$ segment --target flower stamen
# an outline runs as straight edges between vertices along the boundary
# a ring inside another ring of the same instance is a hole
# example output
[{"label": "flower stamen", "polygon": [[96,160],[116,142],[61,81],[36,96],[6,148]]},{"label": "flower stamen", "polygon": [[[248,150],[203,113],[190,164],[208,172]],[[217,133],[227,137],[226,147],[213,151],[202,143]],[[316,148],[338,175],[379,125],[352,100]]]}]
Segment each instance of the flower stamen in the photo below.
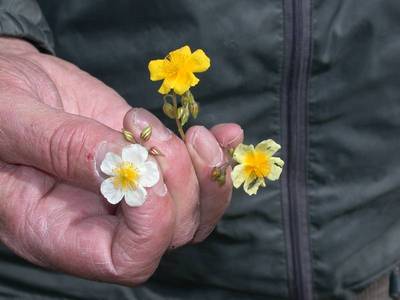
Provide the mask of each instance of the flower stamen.
[{"label": "flower stamen", "polygon": [[134,165],[133,163],[129,162],[122,162],[115,168],[113,172],[114,172],[115,176],[113,180],[113,184],[116,189],[120,189],[125,191],[130,190],[134,190],[137,188],[138,180],[140,176],[140,174],[138,170]]},{"label": "flower stamen", "polygon": [[253,174],[257,177],[267,177],[271,170],[271,163],[269,158],[265,153],[255,150],[254,152],[250,152],[245,155],[243,159],[244,170],[246,174],[247,177],[249,177]]}]

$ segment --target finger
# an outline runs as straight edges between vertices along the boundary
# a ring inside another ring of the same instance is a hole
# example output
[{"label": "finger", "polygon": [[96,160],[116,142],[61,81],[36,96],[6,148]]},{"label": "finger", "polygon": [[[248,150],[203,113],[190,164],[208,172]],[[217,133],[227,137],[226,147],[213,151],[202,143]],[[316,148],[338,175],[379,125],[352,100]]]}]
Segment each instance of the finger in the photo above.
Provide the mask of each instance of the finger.
[{"label": "finger", "polygon": [[[124,202],[119,208],[117,215],[123,221],[118,225],[114,240],[111,246],[113,258],[114,267],[124,274],[128,283],[132,280],[130,276],[140,276],[139,281],[144,282],[156,269],[164,252],[170,247],[174,234],[176,218],[176,208],[173,199],[166,186],[163,180],[149,190],[148,199],[142,206],[135,208],[130,207]],[[133,262],[127,264],[127,260]]]},{"label": "finger", "polygon": [[242,128],[238,125],[234,123],[225,123],[223,124],[219,124],[214,126],[209,130],[212,132],[222,148],[229,150],[229,149],[234,148],[238,145],[243,142],[243,132]]},{"label": "finger", "polygon": [[[68,62],[53,56],[44,56],[30,55],[29,59],[35,62],[35,65],[26,60],[23,60],[21,68],[26,67],[30,63],[31,70],[36,65],[44,69],[46,72],[38,70],[34,77],[37,82],[41,73],[40,87],[38,94],[37,100],[42,101],[50,106],[54,106],[54,98],[57,98],[62,104],[63,109],[67,112],[87,117],[98,121],[113,129],[117,130],[121,129],[124,116],[131,107],[117,92],[96,78],[90,75],[76,66]],[[42,87],[44,81],[49,83],[49,88]],[[53,90],[53,94],[49,95],[49,90]],[[76,91],[79,86],[79,92]]]},{"label": "finger", "polygon": [[125,116],[124,123],[124,128],[132,132],[137,140],[140,140],[140,134],[144,128],[150,125],[152,128],[152,134],[150,139],[146,142],[142,141],[148,148],[155,147],[162,152],[162,156],[157,156],[157,160],[164,175],[164,180],[171,195],[175,202],[176,208],[176,220],[175,231],[171,247],[177,247],[187,243],[192,239],[199,223],[199,202],[198,193],[199,189],[197,179],[192,164],[191,160],[184,143],[168,129],[152,114],[146,110],[141,108],[134,108]]},{"label": "finger", "polygon": [[52,177],[34,168],[5,164],[0,160],[0,229],[0,240],[16,253],[33,263],[57,269],[86,278],[133,285],[144,282],[155,270],[164,252],[170,246],[175,220],[175,206],[161,178],[157,185],[148,189],[147,201],[140,207],[129,207],[125,202],[119,207],[116,215],[109,215],[108,211],[100,204],[98,195],[66,184],[57,184]]},{"label": "finger", "polygon": [[27,99],[21,96],[13,101],[0,101],[0,122],[1,126],[0,135],[0,159],[9,163],[31,166],[51,174],[63,181],[70,182],[95,192],[99,192],[99,186],[103,179],[96,166],[100,165],[105,153],[113,149],[120,149],[128,143],[122,139],[122,134],[100,123],[90,119],[66,113],[52,108],[44,104]]},{"label": "finger", "polygon": [[[221,185],[212,179],[211,174],[214,167],[223,165],[227,158],[214,135],[203,126],[194,126],[187,131],[186,136],[186,142],[193,164],[195,168],[200,187],[200,223],[199,228],[195,235],[193,242],[198,242],[204,240],[211,232],[229,204],[231,198],[232,188],[232,183],[230,177],[230,168],[227,169],[226,180],[225,185]],[[236,128],[228,125],[226,133],[219,132],[220,139],[226,138],[229,140],[233,139],[240,140],[241,131]]]}]

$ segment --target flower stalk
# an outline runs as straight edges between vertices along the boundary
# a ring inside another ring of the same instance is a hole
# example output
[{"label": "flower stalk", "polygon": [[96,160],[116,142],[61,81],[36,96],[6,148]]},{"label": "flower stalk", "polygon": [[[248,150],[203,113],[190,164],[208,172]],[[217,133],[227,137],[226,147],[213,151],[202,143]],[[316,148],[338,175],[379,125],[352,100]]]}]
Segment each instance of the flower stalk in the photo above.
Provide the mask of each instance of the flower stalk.
[{"label": "flower stalk", "polygon": [[184,132],[182,123],[179,117],[180,117],[178,113],[178,106],[176,96],[176,94],[172,94],[172,101],[173,107],[176,113],[175,114],[175,119],[178,131],[180,136],[181,136],[182,140],[185,140],[185,134]]}]

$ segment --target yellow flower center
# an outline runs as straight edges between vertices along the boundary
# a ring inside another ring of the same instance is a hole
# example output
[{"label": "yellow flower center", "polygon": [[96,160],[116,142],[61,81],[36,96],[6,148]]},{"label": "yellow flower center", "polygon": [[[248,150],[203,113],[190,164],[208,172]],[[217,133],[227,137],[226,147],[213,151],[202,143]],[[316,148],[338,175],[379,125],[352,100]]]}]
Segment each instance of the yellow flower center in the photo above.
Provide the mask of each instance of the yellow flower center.
[{"label": "yellow flower center", "polygon": [[265,154],[266,153],[260,151],[254,150],[255,151],[250,151],[244,155],[243,161],[244,169],[245,176],[248,178],[249,177],[253,174],[257,177],[259,178],[268,176],[271,170],[271,162],[269,156]]},{"label": "yellow flower center", "polygon": [[182,54],[175,54],[174,58],[172,58],[169,54],[166,58],[166,61],[168,61],[165,65],[165,72],[167,75],[167,77],[177,77],[179,72],[191,72],[190,68],[188,68],[187,63],[186,63],[189,57]]},{"label": "yellow flower center", "polygon": [[122,162],[118,167],[114,169],[114,172],[115,176],[113,182],[113,184],[116,189],[129,190],[135,190],[137,187],[139,176],[140,175],[138,170],[135,166],[135,165],[129,162]]}]

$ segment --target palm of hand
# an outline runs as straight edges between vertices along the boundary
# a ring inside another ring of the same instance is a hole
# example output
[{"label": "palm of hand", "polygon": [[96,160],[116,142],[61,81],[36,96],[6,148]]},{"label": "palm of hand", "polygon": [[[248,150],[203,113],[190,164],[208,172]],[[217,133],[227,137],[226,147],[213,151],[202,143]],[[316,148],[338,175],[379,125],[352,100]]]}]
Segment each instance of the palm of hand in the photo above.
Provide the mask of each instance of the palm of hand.
[{"label": "palm of hand", "polygon": [[[148,211],[144,213],[134,213],[134,223],[143,225],[144,231],[138,233],[138,240],[143,239],[143,248],[132,252],[127,249],[138,245],[129,244],[129,235],[136,234],[127,230],[128,224],[124,222],[124,214],[120,208],[117,212],[102,199],[99,194],[60,181],[55,177],[32,167],[10,164],[0,160],[0,198],[4,200],[0,205],[8,207],[0,210],[6,215],[0,215],[0,221],[5,229],[2,237],[4,242],[20,255],[37,264],[49,267],[56,266],[68,272],[86,277],[102,279],[105,275],[110,282],[124,272],[124,261],[131,270],[126,275],[136,275],[136,281],[144,280],[157,264],[159,253],[151,253],[150,249],[157,249],[157,247],[144,247],[154,232],[146,232],[151,216],[159,211]],[[124,115],[130,108],[119,95],[99,81],[72,65],[53,57],[49,57],[39,54],[32,54],[25,60],[14,61],[13,65],[18,68],[24,65],[23,69],[12,74],[12,80],[24,82],[24,89],[28,86],[29,101],[42,103],[69,113],[76,114],[96,120],[116,130],[121,130]],[[173,210],[171,204],[167,201],[163,205],[165,219],[161,216],[158,221],[161,228],[168,223]],[[144,256],[145,250],[147,259],[137,260],[132,265],[131,255]],[[36,79],[26,86],[23,76],[28,73],[29,79]],[[135,278],[128,278],[127,283],[135,282]],[[165,234],[165,230],[160,229],[157,234]],[[23,101],[27,101],[25,96]]]}]

